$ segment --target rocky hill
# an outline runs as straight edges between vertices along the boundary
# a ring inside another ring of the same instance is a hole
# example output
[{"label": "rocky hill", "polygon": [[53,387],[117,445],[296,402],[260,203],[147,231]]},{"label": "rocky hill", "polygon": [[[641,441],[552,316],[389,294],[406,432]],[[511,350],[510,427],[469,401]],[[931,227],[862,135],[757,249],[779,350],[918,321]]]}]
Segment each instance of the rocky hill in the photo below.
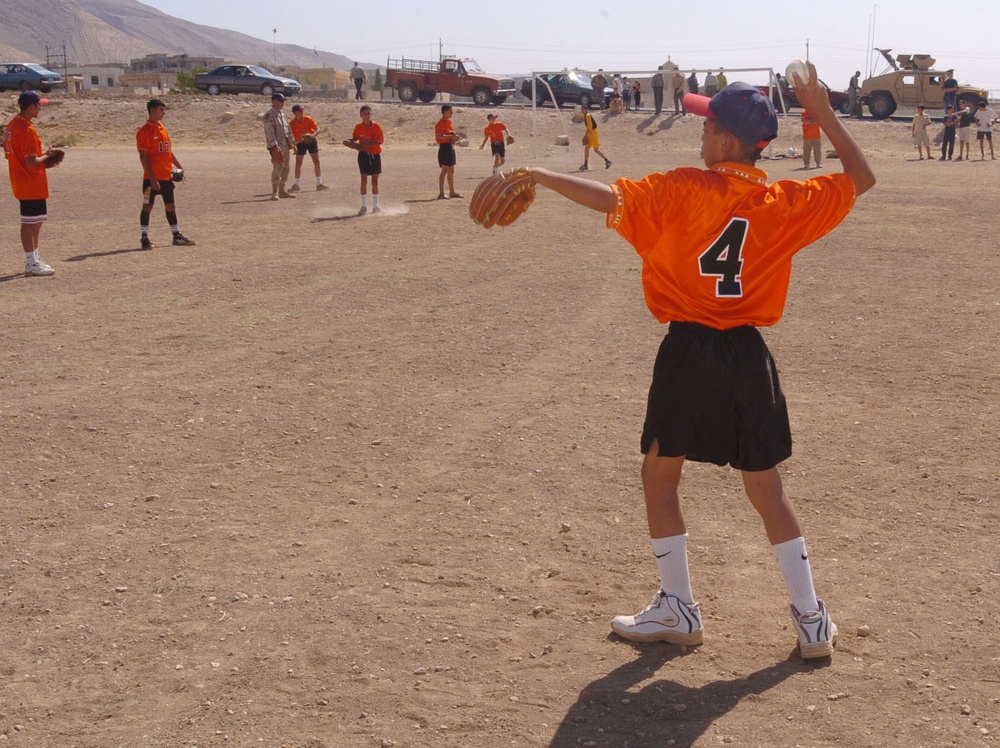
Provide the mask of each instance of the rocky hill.
[{"label": "rocky hill", "polygon": [[[68,64],[127,63],[130,59],[154,53],[208,55],[253,62],[269,62],[275,58],[275,49],[271,42],[240,33],[201,25],[175,18],[135,0],[3,0],[3,21],[0,25],[0,58],[46,62],[46,44],[50,54],[61,54],[64,42]],[[277,47],[277,64],[349,69],[354,62],[345,56],[280,43]]]}]

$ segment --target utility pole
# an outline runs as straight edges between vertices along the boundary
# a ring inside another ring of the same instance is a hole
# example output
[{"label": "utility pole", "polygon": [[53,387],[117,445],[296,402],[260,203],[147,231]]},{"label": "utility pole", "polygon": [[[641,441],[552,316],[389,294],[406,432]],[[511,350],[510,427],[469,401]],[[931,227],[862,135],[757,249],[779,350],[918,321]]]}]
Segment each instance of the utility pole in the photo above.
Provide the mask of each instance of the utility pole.
[{"label": "utility pole", "polygon": [[273,67],[276,68],[277,66],[276,41],[277,28],[273,28]]}]

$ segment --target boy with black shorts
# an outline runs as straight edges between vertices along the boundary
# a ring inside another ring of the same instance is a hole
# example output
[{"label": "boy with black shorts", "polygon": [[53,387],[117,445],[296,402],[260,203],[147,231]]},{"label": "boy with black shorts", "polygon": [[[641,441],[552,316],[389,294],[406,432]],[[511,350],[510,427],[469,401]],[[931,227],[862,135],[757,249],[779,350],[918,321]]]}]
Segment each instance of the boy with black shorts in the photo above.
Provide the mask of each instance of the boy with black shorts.
[{"label": "boy with black shorts", "polygon": [[491,146],[491,152],[494,158],[493,173],[495,175],[499,173],[505,162],[505,139],[511,136],[503,123],[499,121],[498,117],[494,112],[487,115],[488,124],[484,129],[484,138],[479,150],[482,150],[488,140]]},{"label": "boy with black shorts", "polygon": [[770,100],[751,85],[734,82],[711,98],[689,94],[684,99],[685,110],[705,116],[701,154],[707,170],[686,168],[650,175],[638,182],[622,178],[610,186],[587,179],[531,168],[532,180],[576,202],[606,214],[606,224],[633,245],[643,261],[642,281],[647,305],[659,321],[671,324],[655,362],[641,444],[644,455],[642,477],[649,532],[662,586],[650,605],[638,614],[614,617],[611,630],[625,639],[695,645],[702,643],[702,619],[691,589],[687,557],[687,534],[677,492],[685,459],[731,466],[741,471],[746,494],[761,517],[791,597],[791,613],[803,659],[831,656],[838,634],[824,603],[816,597],[805,541],[776,466],[791,454],[791,439],[785,400],[772,357],[756,327],[776,324],[783,311],[793,254],[832,230],[852,208],[856,198],[876,183],[862,152],[832,110],[812,64],[807,64],[809,82],[795,76],[795,93],[834,146],[845,171],[801,181],[783,180],[769,186],[766,174],[755,167],[762,150],[777,134],[777,118]]},{"label": "boy with black shorts", "polygon": [[56,270],[40,260],[38,250],[41,226],[47,219],[47,200],[49,196],[46,169],[56,166],[62,158],[50,149],[43,152],[40,139],[31,121],[38,116],[42,105],[48,103],[33,91],[24,91],[18,97],[19,112],[6,126],[4,134],[4,150],[7,161],[13,194],[19,200],[21,222],[20,235],[25,261],[25,274],[31,276],[52,276]]},{"label": "boy with black shorts", "polygon": [[378,182],[381,171],[381,147],[384,141],[383,131],[379,124],[372,120],[370,106],[364,104],[360,109],[360,114],[362,121],[355,126],[351,139],[344,141],[345,145],[358,151],[358,164],[361,177],[360,191],[361,197],[361,207],[358,215],[364,215],[368,212],[367,199],[367,183],[370,176],[372,183],[373,213],[381,212],[379,204],[379,191]]},{"label": "boy with black shorts", "polygon": [[[439,180],[439,192],[438,199],[453,198],[463,197],[454,190],[454,168],[457,162],[457,158],[454,145],[459,139],[452,123],[453,109],[451,105],[445,103],[441,108],[442,118],[435,124],[435,139],[438,145],[438,163],[440,167]],[[447,181],[449,192],[446,197],[444,190],[445,181]]]},{"label": "boy with black shorts", "polygon": [[137,131],[136,140],[139,159],[143,169],[143,180],[142,185],[143,203],[140,215],[141,249],[150,251],[154,246],[148,235],[151,212],[157,195],[162,195],[167,222],[173,235],[172,244],[176,246],[195,246],[195,242],[187,238],[180,232],[174,200],[174,178],[183,174],[183,169],[173,152],[171,140],[161,121],[165,115],[166,107],[163,101],[154,98],[147,102],[148,121]]},{"label": "boy with black shorts", "polygon": [[302,105],[297,104],[292,107],[293,116],[289,124],[293,139],[296,145],[296,158],[294,172],[294,182],[288,192],[297,192],[301,190],[300,183],[302,165],[306,154],[310,155],[313,164],[316,183],[316,191],[323,191],[330,188],[322,182],[318,142],[316,138],[319,131],[319,127],[315,120],[306,114]]}]

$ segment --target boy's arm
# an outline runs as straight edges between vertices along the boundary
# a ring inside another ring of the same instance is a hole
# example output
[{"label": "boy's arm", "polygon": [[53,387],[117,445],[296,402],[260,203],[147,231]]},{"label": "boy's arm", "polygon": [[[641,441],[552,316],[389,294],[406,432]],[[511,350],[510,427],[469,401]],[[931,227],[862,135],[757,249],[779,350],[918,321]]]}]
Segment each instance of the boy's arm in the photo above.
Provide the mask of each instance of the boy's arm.
[{"label": "boy's arm", "polygon": [[819,83],[815,67],[811,62],[806,62],[810,83],[804,84],[798,74],[794,74],[794,88],[800,102],[809,112],[827,136],[841,161],[844,171],[854,182],[856,195],[860,196],[874,186],[876,178],[860,147],[837,117],[830,105],[826,89]]},{"label": "boy's arm", "polygon": [[554,172],[545,169],[529,168],[532,183],[546,187],[571,200],[581,205],[603,213],[613,212],[615,208],[615,197],[611,187],[593,180]]}]

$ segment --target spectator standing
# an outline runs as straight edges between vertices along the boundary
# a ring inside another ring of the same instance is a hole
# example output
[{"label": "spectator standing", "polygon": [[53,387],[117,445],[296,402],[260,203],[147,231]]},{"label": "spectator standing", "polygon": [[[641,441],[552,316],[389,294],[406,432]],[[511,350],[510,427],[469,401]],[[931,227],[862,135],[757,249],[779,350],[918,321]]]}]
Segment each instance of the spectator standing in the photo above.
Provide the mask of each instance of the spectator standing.
[{"label": "spectator standing", "polygon": [[593,96],[593,101],[597,103],[601,109],[605,109],[605,89],[608,85],[607,79],[603,72],[603,69],[599,69],[596,75],[591,78],[591,84]]},{"label": "spectator standing", "polygon": [[678,115],[682,113],[686,113],[683,107],[683,97],[686,91],[687,82],[684,76],[678,69],[672,77],[671,84],[673,96],[674,114]]},{"label": "spectator standing", "polygon": [[930,143],[927,128],[931,123],[931,118],[924,112],[924,106],[918,106],[917,114],[912,118],[911,131],[914,145],[918,148],[919,160],[924,160],[923,149],[926,148],[927,158],[931,159]]},{"label": "spectator standing", "polygon": [[959,118],[959,122],[957,130],[957,137],[959,149],[959,156],[954,160],[962,161],[964,152],[964,160],[969,160],[971,157],[971,148],[972,138],[971,127],[973,120],[973,114],[970,108],[967,106],[957,113]]},{"label": "spectator standing", "polygon": [[848,88],[848,93],[851,113],[850,117],[861,118],[861,96],[860,71],[856,71],[850,80]]},{"label": "spectator standing", "polygon": [[699,82],[695,70],[692,70],[690,74],[687,79],[687,89],[689,93],[698,94],[699,92]]},{"label": "spectator standing", "polygon": [[724,69],[720,68],[718,73],[716,77],[718,90],[724,89],[728,84],[727,78],[724,73]]},{"label": "spectator standing", "polygon": [[704,81],[704,95],[711,97],[719,91],[717,79],[713,72],[709,70],[706,75]]},{"label": "spectator standing", "polygon": [[661,114],[663,103],[665,82],[662,71],[663,65],[657,67],[657,72],[652,77],[651,82],[651,86],[653,93],[655,115]]},{"label": "spectator standing", "polygon": [[641,107],[641,83],[637,80],[633,80],[632,84],[632,99],[635,111],[639,111]]},{"label": "spectator standing", "polygon": [[986,101],[980,101],[978,109],[974,117],[977,127],[977,140],[979,141],[981,153],[981,160],[985,160],[985,152],[984,141],[988,141],[991,154],[991,159],[995,160],[994,147],[992,141],[992,129],[996,119],[995,111],[988,107]]},{"label": "spectator standing", "polygon": [[353,67],[350,72],[350,76],[355,85],[356,91],[356,100],[360,100],[364,98],[363,93],[363,87],[366,81],[366,74],[363,68],[362,69],[356,60]]},{"label": "spectator standing", "polygon": [[956,136],[956,130],[959,119],[952,106],[949,105],[942,120],[944,128],[942,132],[942,148],[939,160],[952,160]]},{"label": "spectator standing", "polygon": [[947,76],[943,83],[943,102],[946,108],[950,106],[953,110],[957,110],[958,104],[957,99],[958,83],[953,75],[953,71],[948,71]]}]

